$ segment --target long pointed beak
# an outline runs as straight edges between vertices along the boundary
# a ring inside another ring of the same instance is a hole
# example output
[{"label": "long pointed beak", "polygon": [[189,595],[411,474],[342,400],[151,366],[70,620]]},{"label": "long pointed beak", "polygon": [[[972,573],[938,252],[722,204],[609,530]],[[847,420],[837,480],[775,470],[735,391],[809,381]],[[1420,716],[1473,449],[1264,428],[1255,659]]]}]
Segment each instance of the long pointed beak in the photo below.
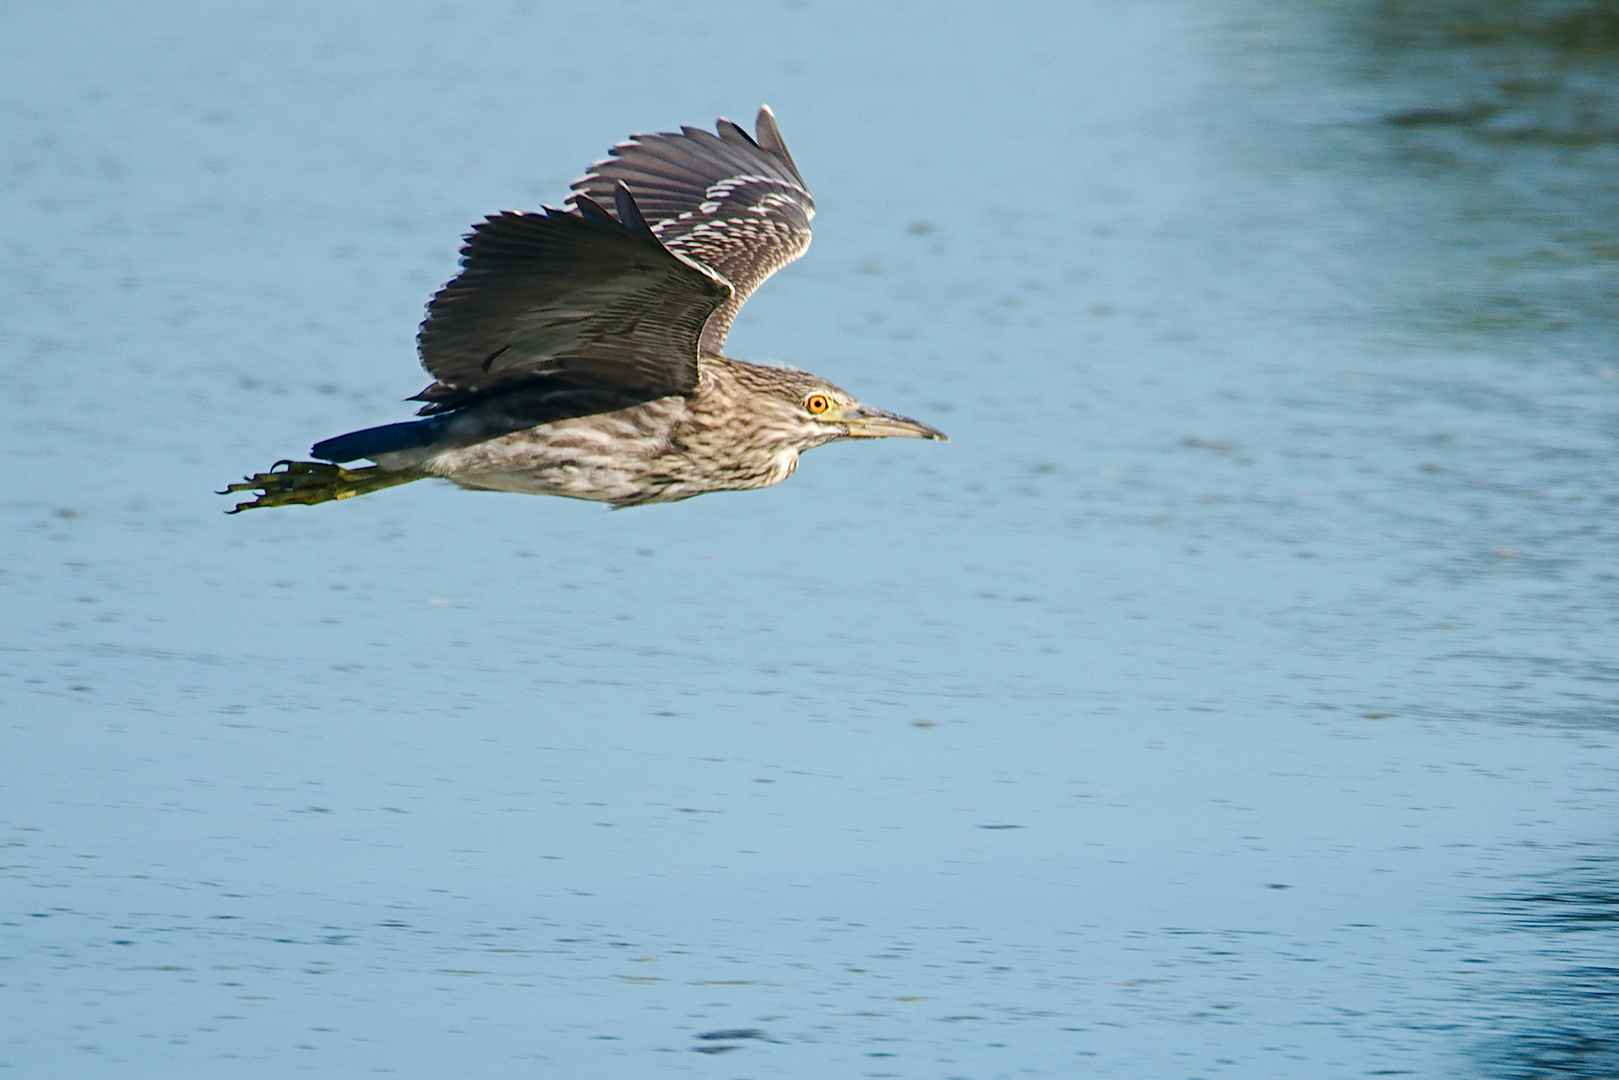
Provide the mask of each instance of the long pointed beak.
[{"label": "long pointed beak", "polygon": [[892,413],[874,409],[861,405],[848,406],[835,420],[847,427],[849,437],[862,438],[901,437],[942,441],[949,441],[943,432],[915,420]]}]

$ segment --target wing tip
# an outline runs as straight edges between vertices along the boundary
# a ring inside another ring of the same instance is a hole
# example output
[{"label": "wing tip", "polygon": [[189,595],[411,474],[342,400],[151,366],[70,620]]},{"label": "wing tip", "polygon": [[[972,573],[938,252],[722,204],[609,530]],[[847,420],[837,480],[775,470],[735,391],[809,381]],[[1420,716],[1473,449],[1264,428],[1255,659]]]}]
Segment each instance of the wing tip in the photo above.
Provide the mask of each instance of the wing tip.
[{"label": "wing tip", "polygon": [[716,121],[716,129],[722,140],[737,145],[753,150],[761,149],[759,144],[752,135],[747,132],[745,128],[726,118],[722,117]]},{"label": "wing tip", "polygon": [[756,144],[781,160],[802,187],[804,180],[782,138],[773,109],[766,103],[761,105],[755,119]]},{"label": "wing tip", "polygon": [[657,240],[656,235],[645,219],[626,183],[621,179],[615,181],[613,194],[618,221],[631,231]]}]

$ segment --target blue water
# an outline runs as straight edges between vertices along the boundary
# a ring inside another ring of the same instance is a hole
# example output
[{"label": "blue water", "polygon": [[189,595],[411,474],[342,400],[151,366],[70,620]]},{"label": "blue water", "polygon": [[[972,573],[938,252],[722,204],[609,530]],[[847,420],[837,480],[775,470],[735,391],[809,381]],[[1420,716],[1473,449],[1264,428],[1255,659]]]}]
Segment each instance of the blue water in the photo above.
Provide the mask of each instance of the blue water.
[{"label": "blue water", "polygon": [[[1389,16],[1387,9],[1269,4],[855,5],[18,5],[0,15],[0,389],[8,403],[0,497],[0,1064],[21,1076],[820,1077],[1611,1076],[1619,659],[1619,506],[1615,70],[1597,19],[1593,42]],[[420,305],[454,270],[459,233],[488,211],[556,203],[583,168],[629,132],[747,117],[768,100],[821,207],[813,249],[748,303],[728,351],[797,364],[952,436],[817,449],[784,486],[638,510],[418,484],[339,504],[226,516],[214,489],[337,432],[407,418]]]}]

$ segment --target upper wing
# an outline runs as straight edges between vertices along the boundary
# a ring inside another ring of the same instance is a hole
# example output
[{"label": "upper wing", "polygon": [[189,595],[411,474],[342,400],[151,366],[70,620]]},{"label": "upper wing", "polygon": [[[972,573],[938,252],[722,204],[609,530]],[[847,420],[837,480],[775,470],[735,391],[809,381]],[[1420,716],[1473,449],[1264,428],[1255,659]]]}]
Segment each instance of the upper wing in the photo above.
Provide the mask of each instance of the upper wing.
[{"label": "upper wing", "polygon": [[734,292],[725,280],[685,256],[671,252],[648,226],[628,192],[621,185],[608,193],[615,216],[587,197],[575,199],[577,213],[552,209],[536,214],[509,212],[492,216],[475,227],[462,249],[462,272],[433,297],[417,338],[422,364],[437,381],[417,398],[429,402],[422,412],[444,411],[499,391],[538,383],[562,389],[625,391],[642,401],[695,389],[699,338],[712,313]]},{"label": "upper wing", "polygon": [[609,158],[595,164],[586,176],[572,185],[575,202],[582,196],[611,207],[615,185],[624,184],[664,245],[720,273],[734,287],[734,294],[709,319],[699,346],[704,354],[720,354],[731,323],[744,300],[777,269],[802,255],[809,245],[814,203],[776,127],[773,113],[764,106],[756,121],[757,141],[738,126],[721,118],[716,134],[686,126],[681,133],[640,134],[612,148]]}]

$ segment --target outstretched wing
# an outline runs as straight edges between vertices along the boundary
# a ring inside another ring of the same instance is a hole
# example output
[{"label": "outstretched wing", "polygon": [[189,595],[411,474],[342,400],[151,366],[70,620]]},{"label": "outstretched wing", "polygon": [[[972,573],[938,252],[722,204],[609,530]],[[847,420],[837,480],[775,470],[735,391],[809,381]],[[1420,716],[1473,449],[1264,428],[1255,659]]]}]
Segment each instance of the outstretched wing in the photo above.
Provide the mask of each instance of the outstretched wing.
[{"label": "outstretched wing", "polygon": [[671,250],[681,253],[721,274],[734,287],[734,294],[710,317],[699,344],[705,355],[719,355],[737,311],[748,296],[776,270],[802,255],[810,243],[814,203],[776,127],[773,113],[765,106],[756,120],[757,140],[731,121],[719,119],[716,134],[686,126],[680,133],[640,134],[612,148],[610,157],[594,165],[586,176],[572,185],[575,203],[583,197],[611,207],[616,184],[625,185],[660,240]]},{"label": "outstretched wing", "polygon": [[732,296],[732,287],[715,273],[665,246],[645,221],[622,184],[606,193],[614,215],[590,198],[575,198],[577,212],[549,209],[537,214],[509,212],[492,216],[473,228],[462,249],[462,272],[433,297],[417,338],[422,364],[437,381],[416,398],[428,402],[422,413],[446,411],[492,394],[523,387],[623,392],[633,401],[692,391],[697,383],[698,341],[713,312]]}]

